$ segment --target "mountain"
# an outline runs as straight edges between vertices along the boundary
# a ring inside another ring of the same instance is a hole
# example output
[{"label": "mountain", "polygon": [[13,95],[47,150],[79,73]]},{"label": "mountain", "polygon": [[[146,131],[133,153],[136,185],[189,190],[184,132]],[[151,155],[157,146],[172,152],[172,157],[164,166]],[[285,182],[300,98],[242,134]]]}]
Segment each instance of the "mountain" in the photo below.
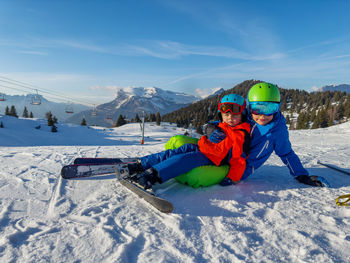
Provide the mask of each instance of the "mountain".
[{"label": "mountain", "polygon": [[[13,104],[15,106],[18,116],[22,116],[24,108],[26,106],[28,113],[32,112],[35,118],[45,118],[45,114],[50,111],[59,121],[65,121],[72,115],[65,110],[76,112],[83,111],[89,109],[89,107],[84,105],[79,104],[75,104],[59,103],[53,102],[46,99],[41,95],[28,94],[26,95],[6,95],[0,98],[0,113],[4,115],[7,105],[10,109]],[[40,104],[36,105],[31,104],[36,101],[40,101]]]},{"label": "mountain", "polygon": [[117,120],[120,114],[125,115],[128,119],[135,118],[136,114],[137,114],[141,117],[143,113],[148,114],[159,112],[162,115],[176,110],[186,106],[196,101],[200,100],[200,98],[192,95],[164,90],[154,87],[129,87],[127,88],[122,88],[117,91],[116,97],[113,101],[97,106],[95,110],[87,110],[74,115],[66,121],[73,123],[80,124],[83,118],[85,118],[88,125],[95,125],[108,127]]},{"label": "mountain", "polygon": [[319,91],[335,91],[348,92],[346,93],[350,94],[350,85],[348,84],[343,84],[337,85],[331,84],[333,85],[327,85],[319,89]]},{"label": "mountain", "polygon": [[206,98],[213,97],[219,95],[221,95],[225,90],[223,88],[219,87],[218,88],[214,88],[212,91],[212,93]]}]

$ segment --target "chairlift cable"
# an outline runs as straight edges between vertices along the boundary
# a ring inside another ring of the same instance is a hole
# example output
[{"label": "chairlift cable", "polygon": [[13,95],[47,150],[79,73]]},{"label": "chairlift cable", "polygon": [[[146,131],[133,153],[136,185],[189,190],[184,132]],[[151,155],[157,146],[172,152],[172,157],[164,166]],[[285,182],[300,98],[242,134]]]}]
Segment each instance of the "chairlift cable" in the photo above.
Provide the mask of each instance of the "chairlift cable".
[{"label": "chairlift cable", "polygon": [[[32,91],[35,90],[41,92],[39,93],[44,93],[49,94],[53,96],[57,97],[65,98],[65,100],[68,99],[75,102],[82,104],[94,105],[93,103],[85,101],[79,100],[81,99],[76,99],[72,100],[72,97],[70,97],[60,94],[56,92],[48,91],[44,89],[36,87],[36,86],[22,82],[14,80],[11,79],[6,77],[0,76],[0,81],[8,83],[12,85],[16,85],[27,89]],[[10,89],[11,89],[24,92],[27,92],[22,89],[20,89],[13,87],[5,86],[0,84],[0,86]]]}]

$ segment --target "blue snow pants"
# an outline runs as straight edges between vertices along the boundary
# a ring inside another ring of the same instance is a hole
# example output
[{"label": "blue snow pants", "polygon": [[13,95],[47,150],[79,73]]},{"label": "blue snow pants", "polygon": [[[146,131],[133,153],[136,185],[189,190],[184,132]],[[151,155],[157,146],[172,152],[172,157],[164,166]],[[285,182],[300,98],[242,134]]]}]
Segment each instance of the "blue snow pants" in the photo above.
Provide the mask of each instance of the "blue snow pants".
[{"label": "blue snow pants", "polygon": [[176,149],[168,150],[153,154],[140,158],[144,170],[148,169],[152,167],[158,171],[160,178],[161,176],[162,183],[168,180],[178,176],[191,170],[197,167],[207,165],[216,165],[207,158],[204,154],[199,151],[198,145],[192,144],[186,144]]}]

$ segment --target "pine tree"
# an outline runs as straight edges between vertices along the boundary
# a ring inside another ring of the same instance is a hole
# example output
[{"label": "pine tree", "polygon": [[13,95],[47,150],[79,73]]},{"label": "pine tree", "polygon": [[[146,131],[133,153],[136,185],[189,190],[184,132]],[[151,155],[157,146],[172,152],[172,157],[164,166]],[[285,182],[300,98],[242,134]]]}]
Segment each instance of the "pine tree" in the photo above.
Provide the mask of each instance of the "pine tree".
[{"label": "pine tree", "polygon": [[335,118],[337,121],[338,119],[340,123],[341,122],[345,115],[344,116],[345,110],[344,104],[340,104],[336,109]]},{"label": "pine tree", "polygon": [[119,115],[118,119],[116,123],[116,127],[119,127],[125,124],[126,124],[125,118],[120,114],[120,117]]},{"label": "pine tree", "polygon": [[57,132],[57,127],[53,124],[51,127],[51,132],[54,132],[52,133]]},{"label": "pine tree", "polygon": [[306,118],[306,114],[304,113],[300,113],[297,119],[297,122],[296,129],[307,129],[308,127],[308,123]]},{"label": "pine tree", "polygon": [[155,122],[156,121],[156,117],[155,114],[151,113],[150,116],[150,122]]},{"label": "pine tree", "polygon": [[87,119],[83,118],[81,124],[81,126],[86,126],[87,125],[86,120]]},{"label": "pine tree", "polygon": [[325,109],[320,109],[313,123],[312,128],[312,129],[319,128],[323,128],[328,127],[329,119],[327,113]]},{"label": "pine tree", "polygon": [[0,128],[4,128],[3,122],[1,120],[0,124]]},{"label": "pine tree", "polygon": [[33,113],[31,111],[30,114],[29,118],[34,118]]},{"label": "pine tree", "polygon": [[57,124],[58,122],[58,118],[57,120],[56,116],[53,116],[52,120],[54,124]]},{"label": "pine tree", "polygon": [[5,115],[10,115],[10,111],[8,106],[6,106],[5,113]]},{"label": "pine tree", "polygon": [[348,118],[350,118],[350,102],[348,99],[347,101],[344,105],[344,116]]},{"label": "pine tree", "polygon": [[327,115],[327,111],[325,110],[321,110],[320,113],[320,128],[325,128],[329,126],[329,116]]},{"label": "pine tree", "polygon": [[18,117],[15,106],[13,105],[12,105],[10,110],[9,115],[14,117]]},{"label": "pine tree", "polygon": [[135,122],[139,123],[140,121],[141,123],[141,119],[140,119],[138,114],[136,114],[135,118]]},{"label": "pine tree", "polygon": [[310,119],[312,121],[316,120],[315,119],[317,114],[316,113],[316,108],[315,106],[311,112]]},{"label": "pine tree", "polygon": [[27,108],[25,106],[24,109],[22,116],[24,118],[28,118],[29,117]]},{"label": "pine tree", "polygon": [[291,120],[290,119],[290,115],[287,115],[286,118],[286,124],[290,124]]},{"label": "pine tree", "polygon": [[54,124],[53,117],[51,112],[47,112],[46,114],[48,125],[49,126],[53,126]]},{"label": "pine tree", "polygon": [[156,125],[160,126],[161,122],[161,116],[159,112],[157,112],[155,118],[156,116]]}]

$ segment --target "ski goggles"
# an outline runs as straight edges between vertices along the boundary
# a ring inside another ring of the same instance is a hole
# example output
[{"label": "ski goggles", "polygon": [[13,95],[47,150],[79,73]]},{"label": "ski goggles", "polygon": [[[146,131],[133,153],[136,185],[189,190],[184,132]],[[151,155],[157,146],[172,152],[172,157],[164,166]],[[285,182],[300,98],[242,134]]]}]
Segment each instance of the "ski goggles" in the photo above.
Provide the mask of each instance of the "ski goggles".
[{"label": "ski goggles", "polygon": [[250,113],[257,115],[264,115],[269,116],[274,114],[278,112],[280,108],[280,103],[276,102],[250,102],[249,105],[249,109]]},{"label": "ski goggles", "polygon": [[218,110],[222,113],[226,113],[230,111],[232,114],[237,115],[242,113],[245,107],[245,102],[243,106],[240,105],[235,103],[230,103],[226,102],[224,103],[219,103],[218,108]]}]

